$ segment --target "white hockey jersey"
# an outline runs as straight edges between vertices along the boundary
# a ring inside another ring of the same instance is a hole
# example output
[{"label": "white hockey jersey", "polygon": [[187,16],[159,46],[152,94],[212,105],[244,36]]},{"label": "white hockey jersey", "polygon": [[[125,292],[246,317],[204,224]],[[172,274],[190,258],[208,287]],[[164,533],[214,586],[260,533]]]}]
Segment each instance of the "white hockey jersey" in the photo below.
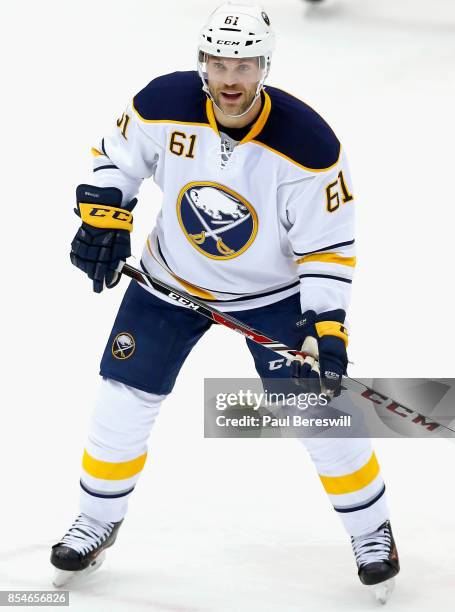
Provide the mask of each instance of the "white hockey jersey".
[{"label": "white hockey jersey", "polygon": [[135,197],[144,178],[152,177],[163,192],[163,201],[156,225],[146,242],[141,263],[150,274],[211,303],[221,310],[239,310],[261,306],[280,300],[300,291],[302,310],[313,309],[318,312],[340,308],[347,310],[354,266],[354,201],[350,176],[344,153],[334,133],[321,117],[303,102],[275,87],[267,87],[263,93],[263,109],[248,134],[230,151],[226,151],[214,114],[212,102],[205,97],[197,71],[174,73],[157,78],[135,96],[113,130],[94,151],[94,183],[100,187],[115,186],[122,191],[124,204]]}]

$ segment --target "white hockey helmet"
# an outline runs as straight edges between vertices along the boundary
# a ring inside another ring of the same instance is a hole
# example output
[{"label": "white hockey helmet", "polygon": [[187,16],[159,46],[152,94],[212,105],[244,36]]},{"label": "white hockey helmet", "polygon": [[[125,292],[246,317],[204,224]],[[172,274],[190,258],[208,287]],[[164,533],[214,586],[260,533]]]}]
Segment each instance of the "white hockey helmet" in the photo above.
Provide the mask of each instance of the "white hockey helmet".
[{"label": "white hockey helmet", "polygon": [[275,36],[270,24],[270,20],[267,14],[261,6],[226,2],[215,10],[209,17],[207,22],[200,32],[198,48],[198,71],[203,83],[203,89],[213,102],[213,98],[209,89],[206,65],[208,56],[230,58],[258,58],[261,74],[257,87],[256,94],[249,108],[238,117],[246,114],[259,96],[265,80],[269,72],[272,54],[275,47]]}]

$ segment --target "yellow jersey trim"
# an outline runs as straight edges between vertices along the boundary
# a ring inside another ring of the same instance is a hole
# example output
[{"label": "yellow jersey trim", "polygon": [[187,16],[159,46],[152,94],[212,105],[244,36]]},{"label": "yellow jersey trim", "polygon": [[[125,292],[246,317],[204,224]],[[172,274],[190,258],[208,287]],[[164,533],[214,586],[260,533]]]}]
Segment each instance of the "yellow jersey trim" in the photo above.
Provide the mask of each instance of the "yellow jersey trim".
[{"label": "yellow jersey trim", "polygon": [[360,490],[369,485],[378,475],[380,471],[378,462],[374,452],[373,452],[368,462],[360,469],[352,473],[340,476],[329,476],[319,475],[324,488],[328,494],[335,495],[349,494]]},{"label": "yellow jersey trim", "polygon": [[149,238],[147,238],[146,245],[147,243],[147,248],[150,254],[160,266],[164,269],[176,280],[191,294],[197,297],[207,300],[216,300],[216,297],[211,293],[191,284],[179,277],[174,274],[157,259],[152,250]]},{"label": "yellow jersey trim", "polygon": [[[339,155],[337,159],[331,166],[324,168],[312,168],[304,165],[287,156],[279,151],[255,139],[263,129],[267,121],[271,111],[272,105],[271,99],[267,92],[263,88],[264,98],[264,106],[258,118],[252,127],[250,131],[238,144],[245,144],[249,142],[265,148],[303,169],[314,173],[327,172],[336,166],[339,162],[342,152],[342,147],[340,143]],[[130,105],[134,112],[143,123],[154,124],[171,124],[192,126],[211,127],[220,138],[220,133],[214,112],[213,103],[211,99],[207,97],[205,108],[208,122],[200,122],[180,121],[169,119],[162,120],[145,119],[136,108],[134,104],[134,98]],[[284,90],[280,90],[300,101],[302,101]]]},{"label": "yellow jersey trim", "polygon": [[342,148],[340,144],[340,149],[338,159],[330,166],[326,168],[319,169],[313,168],[308,167],[301,164],[277,150],[259,141],[253,139],[249,142],[258,145],[276,154],[297,166],[307,171],[315,173],[319,173],[326,172],[332,169],[337,166],[341,157]]},{"label": "yellow jersey trim", "polygon": [[[262,130],[270,114],[272,105],[270,96],[264,91],[264,105],[257,119],[248,133],[241,141],[239,141],[237,146],[244,144],[253,140]],[[206,112],[209,122],[211,128],[220,136],[219,128],[215,116],[212,99],[207,98],[206,103]]]},{"label": "yellow jersey trim", "polygon": [[209,123],[192,122],[186,121],[180,121],[168,119],[164,120],[160,120],[146,119],[142,117],[134,105],[134,99],[131,104],[133,110],[137,116],[143,123],[154,124],[162,123],[165,124],[191,125],[195,126],[210,127]]},{"label": "yellow jersey trim", "polygon": [[92,147],[91,150],[91,152],[94,157],[103,156],[104,154],[96,148]]},{"label": "yellow jersey trim", "polygon": [[[155,123],[189,125],[205,127],[211,127],[220,138],[220,133],[215,116],[212,99],[208,98],[206,100],[206,114],[208,119],[208,123],[171,120],[161,120],[145,119],[134,106],[134,99],[131,104],[132,108],[135,113],[142,122],[151,124]],[[253,140],[262,130],[270,114],[272,105],[270,96],[264,91],[264,106],[258,118],[249,132],[238,144],[244,144]]]},{"label": "yellow jersey trim", "polygon": [[220,138],[220,134],[215,116],[213,107],[213,103],[211,99],[207,98],[206,101],[206,112],[208,119],[210,127],[214,130]]},{"label": "yellow jersey trim", "polygon": [[91,477],[107,480],[122,480],[130,478],[141,472],[146,461],[147,453],[129,461],[115,463],[98,460],[92,456],[85,450],[82,461],[82,467]]},{"label": "yellow jersey trim", "polygon": [[356,257],[344,257],[339,255],[335,253],[316,253],[309,255],[305,256],[296,260],[297,264],[309,263],[310,262],[333,263],[352,267],[356,267]]},{"label": "yellow jersey trim", "polygon": [[267,121],[270,114],[272,105],[270,96],[263,90],[264,96],[264,106],[257,120],[252,127],[249,133],[238,143],[240,145],[252,141],[262,130]]}]

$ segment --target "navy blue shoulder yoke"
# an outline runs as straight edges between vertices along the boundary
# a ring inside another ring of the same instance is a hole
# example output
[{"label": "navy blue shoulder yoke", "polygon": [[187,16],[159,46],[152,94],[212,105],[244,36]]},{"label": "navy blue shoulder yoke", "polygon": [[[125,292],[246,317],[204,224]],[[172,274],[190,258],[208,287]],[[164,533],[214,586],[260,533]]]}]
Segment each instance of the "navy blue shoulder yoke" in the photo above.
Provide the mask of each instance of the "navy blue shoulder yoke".
[{"label": "navy blue shoulder yoke", "polygon": [[336,163],[340,155],[341,145],[331,128],[318,113],[302,101],[279,89],[267,86],[266,91],[271,99],[271,112],[264,127],[254,140],[284,155],[298,164],[310,169],[317,170],[328,169]]},{"label": "navy blue shoulder yoke", "polygon": [[161,76],[154,79],[134,97],[133,102],[134,108],[144,121],[172,121],[209,124],[206,113],[206,96],[202,89],[202,83],[197,71],[182,71]]}]

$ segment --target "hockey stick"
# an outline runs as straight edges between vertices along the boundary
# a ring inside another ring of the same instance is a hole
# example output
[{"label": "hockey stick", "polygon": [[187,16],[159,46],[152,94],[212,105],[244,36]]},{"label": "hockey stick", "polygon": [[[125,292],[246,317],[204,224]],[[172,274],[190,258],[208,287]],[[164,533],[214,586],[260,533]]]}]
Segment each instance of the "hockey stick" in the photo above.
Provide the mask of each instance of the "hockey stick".
[{"label": "hockey stick", "polygon": [[126,263],[122,263],[119,267],[117,271],[129,277],[146,286],[149,286],[180,304],[189,308],[211,320],[214,323],[220,324],[233,330],[289,360],[301,359],[301,361],[310,354],[300,351],[291,349],[282,343],[272,339],[227,314],[223,314],[211,306],[200,301],[196,298],[167,284],[163,281],[151,276],[146,272],[133,267]]},{"label": "hockey stick", "polygon": [[[226,313],[222,313],[211,306],[184,292],[150,275],[144,270],[140,270],[122,261],[117,271],[126,275],[143,285],[151,287],[160,293],[180,304],[206,317],[214,323],[222,325],[231,329],[260,345],[265,347],[288,360],[302,360],[311,354],[292,349],[284,344],[265,335]],[[449,439],[455,438],[455,430],[438,422],[432,420],[427,416],[407,407],[391,398],[384,395],[358,380],[344,376],[342,388],[353,392],[369,400],[376,406],[380,406],[388,410],[397,417],[407,419],[417,426],[423,427],[432,434]]]}]

